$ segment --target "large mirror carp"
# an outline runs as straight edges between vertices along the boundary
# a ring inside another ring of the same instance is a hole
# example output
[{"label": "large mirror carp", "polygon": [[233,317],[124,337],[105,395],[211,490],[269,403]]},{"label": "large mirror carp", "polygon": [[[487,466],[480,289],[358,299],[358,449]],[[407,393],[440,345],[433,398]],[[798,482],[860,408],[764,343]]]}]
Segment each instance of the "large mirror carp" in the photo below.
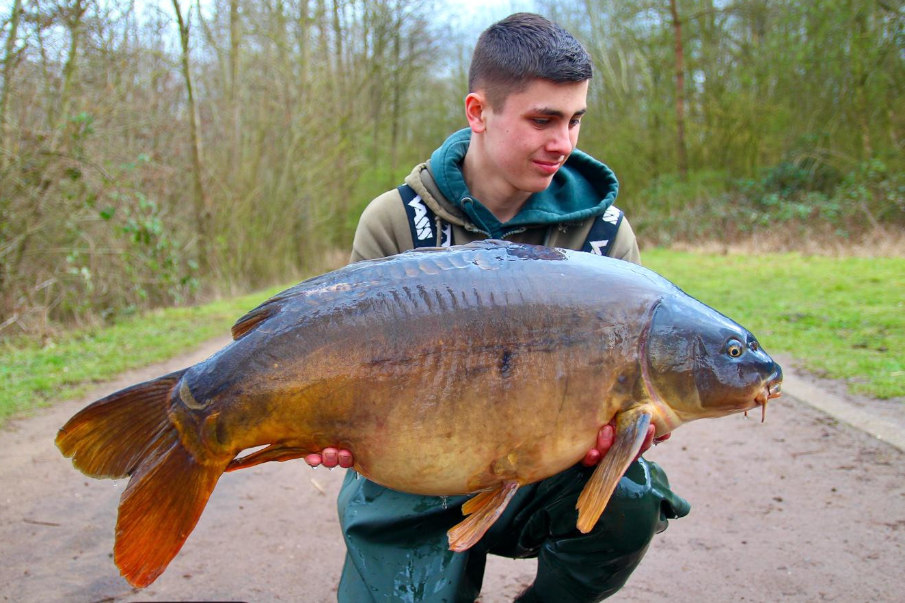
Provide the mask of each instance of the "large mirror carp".
[{"label": "large mirror carp", "polygon": [[450,549],[463,551],[475,543],[498,517],[518,487],[554,475],[579,462],[594,445],[599,428],[616,418],[616,442],[592,475],[578,502],[578,528],[586,533],[594,526],[621,476],[637,454],[651,422],[660,437],[687,421],[756,409],[779,395],[782,372],[750,332],[644,267],[586,253],[489,241],[459,247],[413,251],[382,259],[357,263],[303,282],[263,303],[234,324],[233,342],[200,364],[114,393],[79,411],[59,432],[55,443],[79,470],[92,477],[131,478],[121,497],[116,530],[115,562],[132,585],[147,586],[162,573],[194,527],[222,473],[267,461],[295,459],[331,446],[352,450],[357,472],[389,488],[424,495],[478,494],[463,506],[464,520],[450,530]]}]

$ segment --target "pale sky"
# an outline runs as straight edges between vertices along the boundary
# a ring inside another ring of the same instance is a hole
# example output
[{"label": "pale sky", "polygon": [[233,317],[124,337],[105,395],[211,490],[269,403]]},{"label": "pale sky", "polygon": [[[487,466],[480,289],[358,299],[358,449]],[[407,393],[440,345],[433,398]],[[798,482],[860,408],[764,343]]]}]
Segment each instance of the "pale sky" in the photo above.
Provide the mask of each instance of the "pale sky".
[{"label": "pale sky", "polygon": [[460,6],[462,11],[474,16],[485,19],[490,23],[498,20],[516,12],[529,11],[527,12],[536,11],[535,2],[532,0],[448,0],[446,4],[449,6]]}]

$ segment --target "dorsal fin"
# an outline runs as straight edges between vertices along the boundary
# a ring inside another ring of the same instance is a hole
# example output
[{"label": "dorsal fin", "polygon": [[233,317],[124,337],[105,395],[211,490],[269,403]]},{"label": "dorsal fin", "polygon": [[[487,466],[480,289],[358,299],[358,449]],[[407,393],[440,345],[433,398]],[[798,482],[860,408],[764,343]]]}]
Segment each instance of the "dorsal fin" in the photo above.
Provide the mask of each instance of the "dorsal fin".
[{"label": "dorsal fin", "polygon": [[[243,316],[234,324],[231,330],[234,341],[240,339],[252,331],[260,324],[280,313],[284,307],[291,308],[293,301],[300,297],[310,297],[316,300],[324,300],[323,303],[329,303],[333,296],[346,296],[348,291],[358,284],[356,273],[375,262],[390,261],[392,257],[351,264],[337,270],[304,280],[296,285],[278,293]],[[371,281],[374,277],[365,275],[365,281]],[[319,302],[314,301],[312,307],[317,306]]]},{"label": "dorsal fin", "polygon": [[244,336],[251,331],[258,325],[272,316],[278,311],[279,307],[270,300],[252,310],[239,319],[232,327],[231,331],[233,339],[237,340]]}]

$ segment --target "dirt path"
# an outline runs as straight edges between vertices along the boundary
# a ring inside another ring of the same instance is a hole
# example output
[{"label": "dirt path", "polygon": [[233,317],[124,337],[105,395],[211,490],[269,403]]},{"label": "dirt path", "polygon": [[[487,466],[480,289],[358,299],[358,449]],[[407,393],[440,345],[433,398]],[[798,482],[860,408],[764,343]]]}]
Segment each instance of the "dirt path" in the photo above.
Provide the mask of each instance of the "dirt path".
[{"label": "dirt path", "polygon": [[[693,423],[678,430],[671,440],[647,454],[667,468],[675,490],[693,502],[692,512],[654,540],[650,552],[615,601],[899,601],[905,589],[905,452],[795,399],[799,390],[814,398],[839,399],[812,380],[793,380],[790,373],[784,397],[771,404],[765,424],[739,417]],[[4,559],[0,567],[0,595],[7,601],[159,601],[164,600],[333,601],[343,553],[334,504],[342,472],[309,469],[301,462],[271,464],[223,476],[194,534],[163,576],[143,592],[132,589],[119,575],[111,555],[117,502],[126,482],[97,481],[80,475],[56,450],[52,441],[59,426],[84,404],[111,391],[203,359],[225,342],[215,340],[193,354],[127,374],[79,400],[65,402],[29,418],[14,421],[0,432],[0,537]],[[509,601],[532,578],[534,563],[493,558],[489,563],[482,602]],[[905,434],[904,406],[845,399],[842,404],[881,421],[889,433]]]}]

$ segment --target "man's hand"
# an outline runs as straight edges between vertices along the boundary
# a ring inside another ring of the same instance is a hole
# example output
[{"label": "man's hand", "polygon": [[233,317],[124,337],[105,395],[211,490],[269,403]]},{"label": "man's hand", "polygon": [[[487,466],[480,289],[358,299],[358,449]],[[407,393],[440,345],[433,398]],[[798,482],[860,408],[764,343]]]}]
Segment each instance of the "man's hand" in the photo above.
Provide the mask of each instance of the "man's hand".
[{"label": "man's hand", "polygon": [[304,461],[312,467],[323,466],[329,468],[333,468],[337,466],[344,468],[349,468],[353,466],[354,462],[353,457],[351,452],[345,449],[340,449],[329,447],[321,451],[321,453],[313,453],[306,456]]},{"label": "man's hand", "polygon": [[[603,426],[598,433],[596,446],[590,450],[582,461],[582,464],[589,467],[597,465],[606,454],[613,444],[615,437],[615,422],[612,421],[608,424]],[[649,425],[647,434],[640,450],[635,460],[650,448],[652,444],[659,443],[666,440],[671,436],[670,432],[658,438],[654,438],[656,427],[653,425]]]}]

